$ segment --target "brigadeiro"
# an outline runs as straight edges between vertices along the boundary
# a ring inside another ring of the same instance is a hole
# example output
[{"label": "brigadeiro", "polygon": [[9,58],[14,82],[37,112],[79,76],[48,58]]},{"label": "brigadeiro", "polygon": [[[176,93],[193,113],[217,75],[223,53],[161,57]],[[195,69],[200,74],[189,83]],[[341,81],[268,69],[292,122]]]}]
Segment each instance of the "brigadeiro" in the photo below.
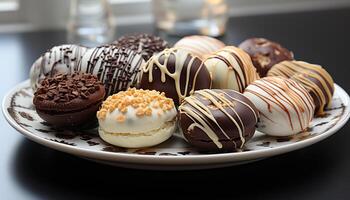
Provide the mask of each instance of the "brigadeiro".
[{"label": "brigadeiro", "polygon": [[97,77],[90,74],[73,73],[72,75],[64,75],[60,74],[50,77],[44,79],[34,94],[33,103],[39,116],[46,121],[51,124],[58,127],[72,127],[80,125],[92,119],[96,118],[95,116],[105,96],[105,90],[103,85],[97,78]]},{"label": "brigadeiro", "polygon": [[126,35],[121,37],[117,40],[112,43],[113,44],[119,47],[125,47],[130,49],[136,52],[141,55],[146,61],[155,54],[169,47],[168,42],[157,36],[146,34],[134,34],[132,35]]},{"label": "brigadeiro", "polygon": [[192,95],[185,98],[179,108],[180,116],[179,114],[180,125],[184,136],[188,142],[200,150],[214,152],[221,152],[226,151],[230,152],[242,149],[244,144],[252,137],[255,131],[255,126],[258,121],[259,114],[258,111],[252,102],[240,93],[233,90],[225,89],[226,90],[218,89],[206,89],[197,91]]},{"label": "brigadeiro", "polygon": [[267,75],[270,76],[280,76],[292,79],[304,86],[312,97],[314,101],[315,105],[315,114],[318,116],[322,116],[325,114],[324,109],[329,106],[332,100],[334,91],[334,83],[332,78],[330,74],[323,68],[319,65],[311,64],[306,62],[300,61],[284,61],[280,63],[273,66]]},{"label": "brigadeiro", "polygon": [[139,73],[141,69],[141,67],[145,62],[143,58],[139,54],[132,50],[122,47],[118,47],[114,45],[105,45],[98,47],[92,48],[87,51],[82,58],[78,66],[76,71],[93,74],[104,84],[107,96],[114,94],[120,91],[125,91],[130,87],[134,87],[137,85]]},{"label": "brigadeiro", "polygon": [[261,77],[265,77],[270,68],[274,65],[285,60],[293,60],[294,56],[293,53],[276,42],[268,40],[264,38],[251,38],[242,42],[242,43],[238,46],[249,54],[257,71]]},{"label": "brigadeiro", "polygon": [[166,49],[160,53],[152,57],[141,69],[140,88],[164,92],[167,97],[173,99],[176,105],[179,105],[185,97],[190,95],[196,90],[210,88],[211,86],[211,77],[207,69],[201,60],[197,57],[192,55],[185,50],[172,48],[170,49]]},{"label": "brigadeiro", "polygon": [[254,82],[247,87],[244,94],[256,107],[260,113],[260,120],[258,124],[258,130],[268,135],[277,136],[290,136],[307,130],[313,117],[315,105],[312,98],[306,89],[300,84],[293,80],[278,76],[274,77],[266,77]]}]

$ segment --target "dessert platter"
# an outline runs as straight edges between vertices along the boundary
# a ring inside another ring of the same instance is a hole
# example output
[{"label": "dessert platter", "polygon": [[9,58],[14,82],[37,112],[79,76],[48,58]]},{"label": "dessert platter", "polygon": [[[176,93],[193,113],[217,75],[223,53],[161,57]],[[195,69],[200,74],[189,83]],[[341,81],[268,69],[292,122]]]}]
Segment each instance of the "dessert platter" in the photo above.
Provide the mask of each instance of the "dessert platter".
[{"label": "dessert platter", "polygon": [[19,84],[8,93],[3,100],[2,109],[5,117],[12,126],[28,138],[47,147],[101,163],[130,168],[170,170],[199,169],[222,167],[247,163],[299,149],[314,144],[336,133],[349,119],[349,95],[335,83],[330,75],[322,66],[296,60],[292,52],[276,42],[261,38],[249,38],[237,46],[226,44],[214,38],[196,35],[183,37],[173,47],[160,37],[147,34],[135,34],[121,37],[113,43],[91,48],[70,44],[58,45],[43,53],[33,64],[29,75],[30,79]]}]

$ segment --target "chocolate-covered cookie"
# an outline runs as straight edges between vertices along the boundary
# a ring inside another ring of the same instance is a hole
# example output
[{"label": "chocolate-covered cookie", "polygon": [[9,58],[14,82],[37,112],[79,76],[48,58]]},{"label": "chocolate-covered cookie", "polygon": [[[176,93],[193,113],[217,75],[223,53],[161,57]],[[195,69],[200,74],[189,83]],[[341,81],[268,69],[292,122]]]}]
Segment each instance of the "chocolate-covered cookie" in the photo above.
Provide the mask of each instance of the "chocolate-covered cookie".
[{"label": "chocolate-covered cookie", "polygon": [[284,61],[280,63],[275,65],[274,65],[268,73],[267,76],[281,76],[287,78],[293,79],[304,87],[309,93],[312,97],[315,104],[315,112],[316,116],[321,116],[325,114],[324,109],[329,105],[332,100],[334,91],[334,83],[332,78],[330,74],[323,68],[319,65],[311,64],[306,62],[298,61]]},{"label": "chocolate-covered cookie", "polygon": [[188,142],[200,150],[211,151],[234,151],[243,147],[243,146],[253,135],[255,131],[255,126],[258,121],[259,114],[256,108],[252,102],[240,93],[233,90],[209,89],[195,91],[193,95],[185,98],[179,108],[180,114],[179,118],[182,131]]},{"label": "chocolate-covered cookie", "polygon": [[283,47],[279,44],[275,42],[268,40],[264,38],[251,38],[242,42],[239,46],[239,48],[240,48],[247,52],[250,56],[256,69],[260,76],[261,77],[265,77],[267,73],[273,65],[274,65],[285,60],[293,60],[294,57],[292,52]]},{"label": "chocolate-covered cookie", "polygon": [[125,47],[130,49],[136,52],[141,55],[146,61],[155,54],[169,47],[168,43],[164,40],[161,38],[157,36],[146,34],[134,34],[132,35],[126,35],[121,37],[117,40],[112,43],[113,44],[119,47]]},{"label": "chocolate-covered cookie", "polygon": [[193,56],[185,50],[172,48],[170,49],[166,49],[160,53],[152,57],[143,67],[141,71],[140,87],[144,89],[155,90],[165,93],[166,97],[173,99],[176,105],[179,105],[183,99],[191,94],[196,90],[210,88],[211,86],[211,77],[206,67],[198,57]]},{"label": "chocolate-covered cookie", "polygon": [[97,78],[97,77],[90,74],[83,74],[75,73],[71,75],[66,75],[58,74],[51,78],[45,78],[41,83],[34,95],[33,103],[39,116],[46,121],[51,124],[58,127],[71,127],[83,124],[89,120],[94,119],[97,111],[105,96],[105,90],[103,85]]}]

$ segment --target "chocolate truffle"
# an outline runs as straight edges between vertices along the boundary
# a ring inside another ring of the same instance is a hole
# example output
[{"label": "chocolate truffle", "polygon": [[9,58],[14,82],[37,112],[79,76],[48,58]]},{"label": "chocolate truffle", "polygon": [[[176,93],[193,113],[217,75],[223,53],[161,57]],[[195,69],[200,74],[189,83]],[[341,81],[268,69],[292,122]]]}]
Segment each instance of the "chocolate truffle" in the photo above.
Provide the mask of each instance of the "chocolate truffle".
[{"label": "chocolate truffle", "polygon": [[71,75],[63,75],[59,74],[52,77],[45,78],[41,83],[34,95],[33,103],[39,116],[46,121],[51,124],[58,127],[71,127],[80,125],[90,120],[95,118],[95,115],[105,96],[105,90],[103,84],[94,76],[90,74],[84,74],[74,73]]},{"label": "chocolate truffle", "polygon": [[221,49],[208,57],[204,62],[207,68],[211,74],[213,83],[212,88],[219,89],[232,89],[242,93],[247,86],[252,82],[259,78],[259,75],[257,74],[255,69],[248,54],[247,54],[242,50],[236,47],[232,46],[226,46],[225,48]]},{"label": "chocolate truffle", "polygon": [[187,36],[179,40],[174,46],[175,48],[179,48],[184,49],[188,51],[192,54],[199,57],[199,58],[204,59],[210,54],[226,46],[225,45],[225,44],[219,40],[208,36],[194,35],[190,36]]},{"label": "chocolate truffle", "polygon": [[250,56],[256,69],[260,76],[261,77],[265,77],[267,73],[273,65],[285,60],[293,60],[293,53],[280,45],[278,43],[262,38],[252,38],[246,40],[239,45],[239,49],[240,48],[247,52]]},{"label": "chocolate truffle", "polygon": [[104,84],[106,91],[106,96],[128,89],[129,87],[133,87],[137,85],[138,79],[138,75],[140,71],[140,67],[145,63],[144,59],[138,54],[136,52],[129,49],[112,45],[106,45],[90,49],[85,53],[79,65],[77,70],[86,73],[90,73],[97,76],[100,81]]},{"label": "chocolate truffle", "polygon": [[233,90],[207,89],[197,91],[192,95],[185,98],[183,103],[179,106],[180,116],[180,125],[184,136],[188,142],[200,150],[209,151],[235,151],[242,148],[245,143],[252,137],[255,132],[255,126],[258,120],[259,114],[253,103],[241,94]]},{"label": "chocolate truffle", "polygon": [[290,136],[301,132],[306,131],[313,117],[315,105],[314,104],[311,96],[303,86],[293,80],[282,77],[265,77],[250,84],[246,89],[244,93],[245,96],[252,101],[260,113],[260,119],[258,125],[258,130],[268,135],[277,136]]},{"label": "chocolate truffle", "polygon": [[186,50],[172,48],[170,49],[166,49],[160,53],[154,56],[142,67],[140,83],[140,87],[144,89],[156,90],[165,93],[166,96],[173,99],[176,105],[179,105],[183,99],[191,94],[196,90],[210,88],[211,86],[211,77],[206,67],[200,59],[191,55]]},{"label": "chocolate truffle", "polygon": [[152,146],[159,144],[170,138],[176,128],[176,120],[177,112],[173,100],[165,97],[164,93],[152,90],[136,90],[134,87],[126,91],[122,91],[107,98],[103,103],[101,108],[97,113],[99,124],[99,134],[102,139],[107,142],[114,145],[127,148],[140,148]]},{"label": "chocolate truffle", "polygon": [[332,78],[327,71],[322,68],[321,66],[307,63],[300,61],[285,61],[280,63],[273,66],[267,75],[270,76],[281,76],[292,79],[296,81],[306,88],[312,97],[314,101],[315,105],[315,113],[318,117],[324,115],[324,110],[331,102],[334,91],[334,83]]},{"label": "chocolate truffle", "polygon": [[82,46],[74,45],[69,45],[67,44],[65,45],[56,46],[50,49],[46,52],[34,62],[31,68],[30,73],[30,80],[32,89],[35,91],[38,86],[43,79],[47,77],[51,77],[57,74],[70,74],[74,72],[83,55],[87,50],[87,48]]},{"label": "chocolate truffle", "polygon": [[121,37],[117,40],[113,42],[113,44],[119,47],[125,47],[130,49],[136,52],[141,55],[144,59],[146,61],[155,54],[169,47],[167,42],[161,38],[157,36],[146,34],[135,34],[133,35],[126,35]]}]

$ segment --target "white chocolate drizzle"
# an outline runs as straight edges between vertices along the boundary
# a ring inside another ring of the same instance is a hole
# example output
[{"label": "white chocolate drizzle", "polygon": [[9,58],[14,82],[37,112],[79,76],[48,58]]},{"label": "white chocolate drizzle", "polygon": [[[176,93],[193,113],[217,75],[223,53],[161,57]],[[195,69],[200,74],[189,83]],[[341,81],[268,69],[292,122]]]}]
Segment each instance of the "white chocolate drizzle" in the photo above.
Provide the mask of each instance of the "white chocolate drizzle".
[{"label": "white chocolate drizzle", "polygon": [[[214,123],[220,130],[223,135],[229,140],[233,142],[236,148],[238,148],[236,142],[228,135],[230,135],[221,125],[217,120],[212,111],[213,108],[204,104],[203,99],[208,100],[213,104],[213,107],[218,109],[227,117],[228,121],[227,123],[231,122],[233,126],[237,128],[238,132],[241,142],[240,148],[242,148],[245,142],[245,124],[241,117],[242,113],[238,113],[236,110],[236,106],[243,106],[247,107],[255,118],[255,124],[258,120],[258,114],[255,109],[245,102],[228,94],[225,90],[215,90],[205,89],[196,91],[195,94],[184,99],[184,102],[179,108],[180,113],[186,114],[193,122],[188,128],[189,131],[192,130],[196,127],[202,130],[214,143],[220,150],[223,146],[219,139],[219,138],[213,127],[212,123]],[[233,111],[234,115],[230,114],[229,111]]]},{"label": "white chocolate drizzle", "polygon": [[[148,72],[148,81],[153,83],[154,79],[153,74],[154,68],[159,68],[161,75],[161,82],[165,83],[167,76],[173,79],[175,83],[175,87],[179,100],[180,104],[186,96],[191,95],[195,91],[197,78],[198,74],[201,70],[203,66],[203,62],[196,70],[195,75],[192,81],[192,86],[190,89],[190,78],[191,72],[193,67],[198,66],[193,64],[193,63],[197,57],[191,55],[186,51],[179,49],[173,48],[169,48],[171,49],[166,49],[160,53],[154,56],[143,66],[141,76]],[[169,71],[168,67],[168,63],[170,56],[174,56],[175,67],[175,71],[173,73]],[[181,87],[183,83],[180,81],[183,70],[186,70],[185,77],[184,87]],[[164,62],[162,65],[160,62],[160,57],[164,58]],[[185,62],[189,59],[188,64]],[[185,88],[182,92],[181,88]]]}]

